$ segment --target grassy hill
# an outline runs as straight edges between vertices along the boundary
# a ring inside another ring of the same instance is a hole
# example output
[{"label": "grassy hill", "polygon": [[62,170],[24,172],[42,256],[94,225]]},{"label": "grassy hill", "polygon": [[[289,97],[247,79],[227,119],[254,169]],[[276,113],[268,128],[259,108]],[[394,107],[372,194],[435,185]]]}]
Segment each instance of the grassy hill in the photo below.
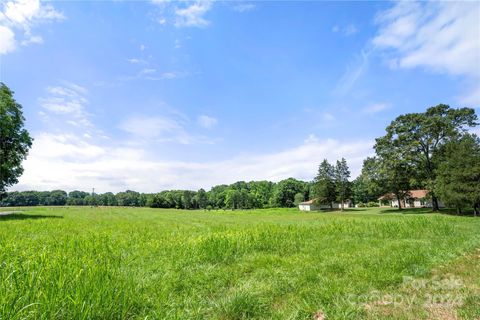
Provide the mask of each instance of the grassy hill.
[{"label": "grassy hill", "polygon": [[[0,217],[0,319],[41,318],[49,319],[74,318],[211,319],[296,319],[439,318],[437,312],[469,319],[480,317],[478,270],[472,272],[480,263],[480,219],[424,213],[423,209],[400,215],[396,210],[374,209],[357,209],[342,213],[301,213],[296,209],[272,209],[245,211],[191,211],[139,208],[39,207]],[[432,290],[444,297],[458,298],[458,304],[424,305]],[[456,285],[444,290],[435,284],[453,277]],[[420,278],[428,284],[419,289],[415,284]],[[412,289],[417,299],[406,301],[405,297],[412,297]],[[393,295],[398,301],[388,301]]]}]

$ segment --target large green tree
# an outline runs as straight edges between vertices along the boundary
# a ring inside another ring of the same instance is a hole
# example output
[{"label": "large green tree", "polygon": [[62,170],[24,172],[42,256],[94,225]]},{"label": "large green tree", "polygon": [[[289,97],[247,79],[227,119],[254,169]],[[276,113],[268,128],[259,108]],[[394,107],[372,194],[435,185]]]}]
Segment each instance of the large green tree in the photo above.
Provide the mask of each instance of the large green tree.
[{"label": "large green tree", "polygon": [[26,157],[29,150],[32,144],[32,139],[27,131],[24,127],[24,119],[22,111],[22,106],[14,100],[12,91],[4,84],[0,82],[0,197],[6,190],[10,186],[16,183],[23,172],[22,162]]},{"label": "large green tree", "polygon": [[386,184],[385,177],[382,173],[381,168],[381,163],[377,157],[367,157],[363,163],[361,174],[353,181],[352,190],[355,203],[361,202],[366,203],[373,201],[377,201],[377,199],[388,191]]},{"label": "large green tree", "polygon": [[324,159],[319,166],[318,172],[314,180],[313,189],[314,201],[319,204],[330,205],[332,208],[332,203],[336,200],[335,177],[335,168],[329,163],[327,159]]},{"label": "large green tree", "polygon": [[383,138],[376,139],[375,149],[377,154],[377,159],[378,163],[376,165],[378,172],[377,174],[382,184],[386,191],[393,193],[398,201],[398,209],[402,210],[402,203],[407,197],[412,186],[412,178],[415,174],[412,163],[411,154],[404,154],[401,149],[396,144],[392,144],[389,138],[381,137]]},{"label": "large green tree", "polygon": [[334,170],[334,174],[336,194],[336,201],[340,203],[341,212],[344,210],[344,203],[351,195],[351,188],[350,183],[348,179],[350,178],[350,172],[346,161],[343,157],[341,160],[337,160],[336,165]]},{"label": "large green tree", "polygon": [[389,148],[393,150],[392,154],[399,157],[399,161],[392,161],[397,165],[399,170],[403,166],[412,164],[414,168],[414,175],[410,178],[415,178],[419,181],[424,181],[424,187],[429,188],[434,212],[439,210],[437,196],[435,192],[436,170],[438,163],[438,154],[441,147],[449,141],[456,138],[469,127],[476,126],[477,117],[473,108],[460,108],[456,109],[444,104],[440,104],[429,108],[424,113],[411,113],[399,116],[386,128],[386,136],[377,139],[376,153],[380,147],[385,149],[383,155],[387,154]]},{"label": "large green tree", "polygon": [[206,208],[208,204],[208,197],[206,191],[202,188],[200,189],[199,189],[196,195],[196,201],[200,209],[206,209]]},{"label": "large green tree", "polygon": [[299,193],[304,193],[307,186],[305,182],[292,178],[288,178],[279,182],[276,184],[272,200],[274,205],[280,207],[291,207],[295,206],[295,195]]},{"label": "large green tree", "polygon": [[456,207],[458,212],[467,207],[473,207],[475,216],[479,213],[480,207],[480,140],[477,136],[469,134],[465,134],[461,138],[453,140],[446,144],[444,150],[444,156],[437,170],[437,176],[436,191],[443,201],[448,205]]}]

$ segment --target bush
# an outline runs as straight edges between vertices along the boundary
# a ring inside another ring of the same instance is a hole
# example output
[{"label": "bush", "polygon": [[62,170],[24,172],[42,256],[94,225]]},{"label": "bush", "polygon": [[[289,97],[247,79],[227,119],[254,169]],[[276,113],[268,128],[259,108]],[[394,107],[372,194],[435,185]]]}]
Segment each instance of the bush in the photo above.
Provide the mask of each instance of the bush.
[{"label": "bush", "polygon": [[357,205],[357,207],[361,208],[366,207],[365,203],[361,202],[360,201]]},{"label": "bush", "polygon": [[371,201],[369,202],[368,202],[367,206],[370,207],[379,207],[379,204],[377,202]]}]

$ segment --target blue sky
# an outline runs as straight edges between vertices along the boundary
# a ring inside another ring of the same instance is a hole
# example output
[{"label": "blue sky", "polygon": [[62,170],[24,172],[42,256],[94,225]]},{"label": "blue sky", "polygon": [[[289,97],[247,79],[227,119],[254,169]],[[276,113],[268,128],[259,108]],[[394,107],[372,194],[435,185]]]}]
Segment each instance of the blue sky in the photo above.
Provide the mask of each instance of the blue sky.
[{"label": "blue sky", "polygon": [[0,80],[15,91],[15,98],[23,105],[27,126],[35,139],[20,182],[13,189],[95,189],[101,192],[131,189],[150,192],[173,188],[197,188],[243,180],[278,180],[289,177],[311,180],[321,159],[335,160],[345,156],[350,166],[353,178],[359,173],[363,159],[372,153],[374,138],[383,135],[385,126],[399,114],[422,111],[429,106],[444,103],[457,107],[480,105],[480,4],[473,2],[278,2],[272,1],[244,2],[112,1],[39,2],[34,0],[0,2]]}]

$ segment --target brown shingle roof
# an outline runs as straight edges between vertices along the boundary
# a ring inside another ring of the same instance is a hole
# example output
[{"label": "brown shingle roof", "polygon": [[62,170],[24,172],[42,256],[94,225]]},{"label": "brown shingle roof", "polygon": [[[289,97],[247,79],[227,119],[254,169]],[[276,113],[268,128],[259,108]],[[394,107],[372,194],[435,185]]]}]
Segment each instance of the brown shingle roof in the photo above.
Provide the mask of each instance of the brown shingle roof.
[{"label": "brown shingle roof", "polygon": [[410,198],[419,199],[425,198],[427,195],[429,191],[427,190],[410,190]]},{"label": "brown shingle roof", "polygon": [[314,199],[311,200],[299,203],[301,204],[299,205],[309,205],[313,204],[314,200]]},{"label": "brown shingle roof", "polygon": [[[424,189],[419,189],[421,190],[411,190],[410,189],[408,198],[415,199],[421,199],[426,197],[429,191]],[[390,200],[395,198],[395,197],[393,193],[388,193],[378,198],[378,200]]]}]

